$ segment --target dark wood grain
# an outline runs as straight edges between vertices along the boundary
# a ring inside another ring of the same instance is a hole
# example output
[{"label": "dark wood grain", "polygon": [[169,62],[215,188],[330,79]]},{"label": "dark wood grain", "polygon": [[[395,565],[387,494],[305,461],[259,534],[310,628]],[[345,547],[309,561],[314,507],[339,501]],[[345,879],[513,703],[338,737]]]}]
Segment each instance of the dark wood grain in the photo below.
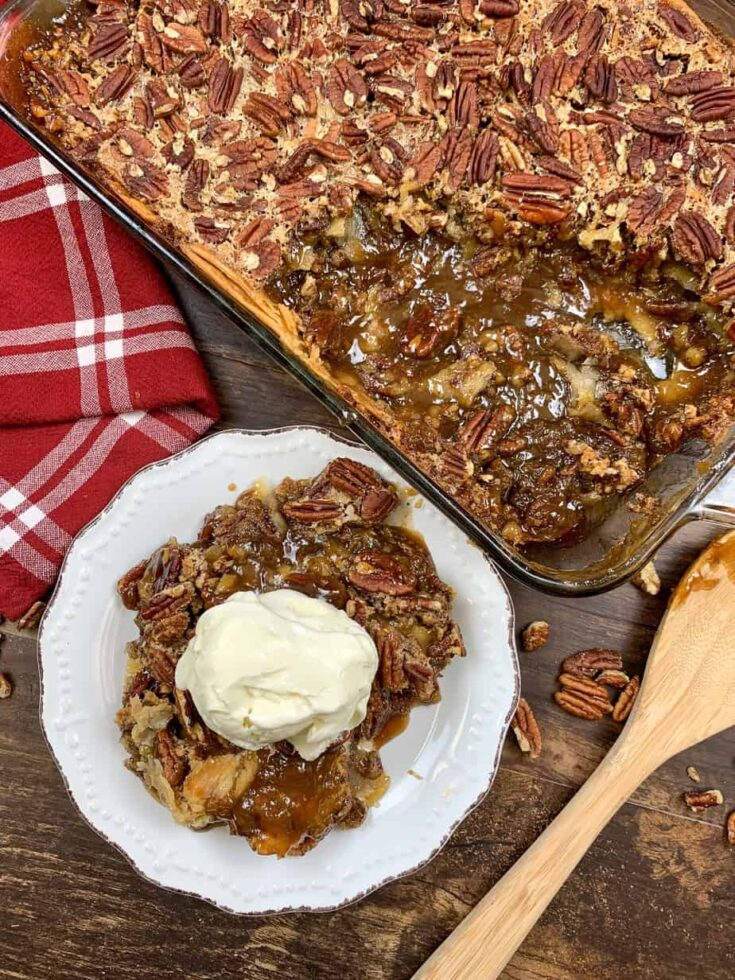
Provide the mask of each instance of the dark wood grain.
[{"label": "dark wood grain", "polygon": [[[522,655],[523,688],[543,726],[545,746],[539,762],[529,763],[511,742],[504,749],[501,769],[491,794],[460,828],[442,854],[416,875],[388,886],[357,905],[333,914],[238,919],[199,901],[171,894],[139,878],[120,854],[97,837],[72,806],[40,732],[37,713],[39,691],[34,640],[5,623],[0,668],[11,673],[17,687],[12,698],[0,704],[0,976],[22,980],[190,978],[245,978],[249,980],[403,980],[416,968],[557,813],[611,745],[618,728],[611,722],[587,723],[567,716],[550,700],[560,659],[577,649],[600,644],[620,649],[630,670],[641,670],[669,589],[715,528],[700,524],[686,529],[664,548],[658,561],[665,587],[654,599],[627,585],[605,596],[580,600],[550,599],[510,582],[520,625],[539,617],[551,622],[551,640],[540,652]],[[723,840],[724,808],[695,817],[681,803],[681,792],[691,786],[684,769],[695,764],[707,786],[720,786],[730,806],[735,806],[735,733],[729,732],[673,760],[651,777],[608,827],[504,973],[509,980],[634,977],[667,979],[699,974],[722,979],[735,976],[733,859]],[[198,295],[187,289],[182,293],[198,344],[218,389],[224,413],[221,425],[259,428],[304,422],[336,428],[336,421]]]}]

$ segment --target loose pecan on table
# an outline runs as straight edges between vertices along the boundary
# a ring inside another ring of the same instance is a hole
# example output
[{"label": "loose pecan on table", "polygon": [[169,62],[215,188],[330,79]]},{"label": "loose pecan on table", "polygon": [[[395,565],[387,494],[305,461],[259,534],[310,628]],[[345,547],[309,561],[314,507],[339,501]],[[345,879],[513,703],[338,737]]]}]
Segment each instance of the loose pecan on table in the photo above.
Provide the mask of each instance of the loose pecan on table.
[{"label": "loose pecan on table", "polygon": [[526,626],[522,633],[522,644],[524,652],[532,652],[544,646],[548,640],[549,634],[549,624],[544,621],[533,621]]},{"label": "loose pecan on table", "polygon": [[685,803],[689,809],[696,813],[701,813],[713,807],[722,805],[723,801],[723,793],[718,789],[712,789],[708,790],[691,790],[687,791],[682,795]]},{"label": "loose pecan on table", "polygon": [[542,749],[542,736],[535,716],[528,702],[523,698],[519,701],[517,709],[511,724],[512,729],[522,752],[529,755],[530,759],[534,760],[539,757]]}]

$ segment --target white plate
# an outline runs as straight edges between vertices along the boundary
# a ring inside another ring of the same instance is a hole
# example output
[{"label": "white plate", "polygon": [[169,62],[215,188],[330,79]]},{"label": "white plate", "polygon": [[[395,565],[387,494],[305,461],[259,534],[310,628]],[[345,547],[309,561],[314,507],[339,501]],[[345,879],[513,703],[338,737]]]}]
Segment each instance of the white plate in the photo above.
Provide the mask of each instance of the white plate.
[{"label": "white plate", "polygon": [[168,460],[147,467],[131,479],[108,506],[73,542],[41,627],[42,725],[73,800],[92,827],[127,856],[141,874],[158,884],[203,898],[237,914],[333,909],[356,900],[389,881],[418,869],[436,855],[460,821],[480,802],[491,786],[518,690],[518,668],[513,639],[513,612],[506,589],[491,562],[430,504],[408,497],[412,525],[424,535],[441,577],[457,591],[453,612],[465,637],[468,657],[453,662],[444,673],[441,704],[414,709],[408,729],[381,752],[391,783],[389,791],[359,829],[333,832],[306,856],[283,860],[255,855],[243,839],[230,836],[223,826],[199,834],[175,823],[166,809],[149,796],[142,783],[123,766],[125,755],[113,717],[121,700],[125,643],[136,635],[132,614],[123,608],[114,588],[118,577],[172,535],[183,541],[194,540],[204,514],[261,478],[274,485],[287,475],[298,478],[316,475],[331,458],[343,454],[374,467],[387,479],[399,482],[392,470],[373,454],[317,429],[300,427],[268,432],[227,431],[208,438]]}]

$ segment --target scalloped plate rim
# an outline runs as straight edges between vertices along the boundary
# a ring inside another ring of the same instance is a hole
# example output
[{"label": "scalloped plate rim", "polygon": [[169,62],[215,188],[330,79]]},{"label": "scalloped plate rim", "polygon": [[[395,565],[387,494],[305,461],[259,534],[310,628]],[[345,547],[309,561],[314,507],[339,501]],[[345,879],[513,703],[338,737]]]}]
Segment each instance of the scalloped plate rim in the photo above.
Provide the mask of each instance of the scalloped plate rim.
[{"label": "scalloped plate rim", "polygon": [[[142,867],[137,859],[123,845],[114,840],[87,814],[78,800],[48,732],[44,715],[46,692],[43,652],[44,632],[63,586],[64,575],[74,553],[80,546],[85,536],[105,520],[115,508],[126,491],[144,474],[176,465],[179,460],[200,450],[204,444],[238,435],[263,437],[303,431],[325,436],[338,445],[369,454],[391,469],[390,465],[362,443],[352,441],[331,430],[315,425],[294,424],[263,429],[230,428],[208,434],[176,453],[142,467],[128,478],[101,511],[76,534],[63,559],[56,582],[40,623],[37,640],[37,657],[39,673],[39,722],[44,739],[74,808],[95,834],[116,850],[142,879],[159,888],[199,900],[237,917],[250,917],[304,913],[327,913],[354,905],[387,884],[413,874],[433,861],[447,844],[457,829],[482,802],[490,791],[497,775],[503,746],[520,694],[520,670],[515,639],[515,610],[508,588],[491,558],[470,541],[466,541],[467,547],[478,550],[489,566],[504,595],[506,605],[508,642],[513,678],[513,691],[508,709],[500,727],[496,753],[489,766],[486,784],[475,799],[451,824],[438,843],[413,866],[384,876],[351,897],[323,905],[311,904],[281,906],[271,909],[243,910],[229,906],[226,900],[159,880]],[[425,506],[433,507],[430,501],[424,499]],[[451,525],[450,518],[439,515]],[[396,473],[396,480],[405,483]]]}]

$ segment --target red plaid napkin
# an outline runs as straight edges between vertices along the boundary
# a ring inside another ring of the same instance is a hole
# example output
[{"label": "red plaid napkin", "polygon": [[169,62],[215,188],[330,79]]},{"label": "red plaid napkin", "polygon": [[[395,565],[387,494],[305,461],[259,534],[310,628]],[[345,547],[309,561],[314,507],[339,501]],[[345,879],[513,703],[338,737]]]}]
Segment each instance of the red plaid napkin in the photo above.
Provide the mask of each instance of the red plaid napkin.
[{"label": "red plaid napkin", "polygon": [[0,124],[0,613],[13,620],[50,589],[72,536],[101,510],[125,480],[142,466],[184,448],[202,434],[219,415],[203,366],[161,274],[146,253],[87,198],[6,127]]}]

